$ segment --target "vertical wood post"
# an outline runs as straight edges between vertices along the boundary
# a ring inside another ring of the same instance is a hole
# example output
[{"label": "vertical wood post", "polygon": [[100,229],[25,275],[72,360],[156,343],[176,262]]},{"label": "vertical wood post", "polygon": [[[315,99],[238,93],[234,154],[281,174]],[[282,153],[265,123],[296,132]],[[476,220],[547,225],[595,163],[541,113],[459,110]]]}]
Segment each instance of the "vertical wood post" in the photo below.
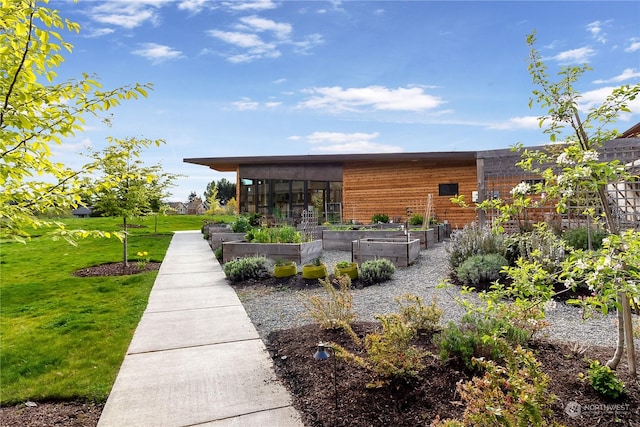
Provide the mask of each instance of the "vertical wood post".
[{"label": "vertical wood post", "polygon": [[[486,194],[485,170],[484,165],[484,158],[476,158],[477,178],[477,188],[478,196],[477,203],[480,203],[485,200]],[[478,210],[478,220],[480,228],[484,228],[486,224],[486,213],[482,210]]]}]

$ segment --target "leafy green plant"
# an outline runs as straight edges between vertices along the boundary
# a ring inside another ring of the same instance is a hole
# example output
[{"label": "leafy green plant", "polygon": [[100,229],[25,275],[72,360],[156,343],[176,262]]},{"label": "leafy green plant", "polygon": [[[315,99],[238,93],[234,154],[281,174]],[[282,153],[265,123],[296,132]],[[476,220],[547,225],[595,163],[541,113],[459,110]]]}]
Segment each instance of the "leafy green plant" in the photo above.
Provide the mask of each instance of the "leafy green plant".
[{"label": "leafy green plant", "polygon": [[227,278],[232,282],[237,282],[249,279],[260,279],[268,277],[270,274],[267,265],[266,257],[246,257],[230,261],[224,264],[223,270]]},{"label": "leafy green plant", "polygon": [[283,226],[281,227],[276,227],[254,228],[249,230],[245,236],[245,239],[250,242],[259,243],[298,243],[302,242],[302,237],[301,233],[291,226]]},{"label": "leafy green plant", "polygon": [[475,255],[468,258],[456,269],[456,277],[465,285],[471,285],[476,286],[482,283],[492,282],[498,280],[501,276],[501,272],[504,266],[508,264],[507,260],[500,254]]},{"label": "leafy green plant", "polygon": [[598,360],[592,360],[588,369],[586,377],[594,390],[606,397],[612,399],[617,399],[625,393],[625,385],[623,381],[618,378],[615,371],[606,365],[601,365]]},{"label": "leafy green plant", "polygon": [[399,313],[404,322],[405,322],[418,333],[423,332],[431,332],[439,329],[439,324],[443,311],[437,305],[437,298],[434,294],[430,305],[425,305],[422,298],[416,295],[408,294],[395,297],[395,301],[399,306]]},{"label": "leafy green plant", "polygon": [[349,267],[352,263],[349,261],[340,261],[336,263],[336,267],[343,268]]},{"label": "leafy green plant", "polygon": [[467,369],[472,370],[476,367],[473,362],[473,358],[483,358],[491,360],[501,360],[506,354],[505,350],[511,345],[517,345],[524,344],[530,335],[526,331],[516,327],[506,320],[493,317],[485,317],[475,314],[465,314],[459,324],[451,321],[446,326],[441,333],[434,337],[434,342],[439,349],[441,360],[458,359],[464,364]]},{"label": "leafy green plant", "polygon": [[558,397],[548,392],[551,379],[542,369],[541,365],[530,351],[518,346],[511,352],[506,352],[505,365],[501,365],[491,360],[474,359],[473,361],[484,373],[480,376],[459,385],[457,389],[466,406],[462,421],[454,420],[439,421],[433,424],[434,427],[454,426],[505,426],[509,427],[528,426],[559,426],[553,419],[552,405]]},{"label": "leafy green plant", "polygon": [[221,262],[223,259],[223,248],[224,247],[220,246],[214,250],[214,255],[219,262]]},{"label": "leafy green plant", "polygon": [[567,230],[562,234],[562,238],[566,243],[568,245],[575,249],[589,250],[588,241],[589,243],[589,232],[591,235],[592,250],[599,250],[602,246],[602,240],[606,237],[606,233],[601,230],[593,230],[589,231],[586,227],[579,227]]},{"label": "leafy green plant", "polygon": [[384,282],[390,280],[395,272],[396,268],[388,259],[382,258],[374,260],[370,260],[363,262],[360,266],[360,278],[365,284],[370,285]]},{"label": "leafy green plant", "polygon": [[388,223],[389,221],[389,217],[387,214],[377,213],[372,216],[371,223],[375,224],[378,223]]},{"label": "leafy green plant", "polygon": [[424,219],[423,215],[414,213],[414,214],[411,215],[409,219],[409,224],[413,226],[422,226],[424,221]]},{"label": "leafy green plant", "polygon": [[230,228],[232,232],[239,233],[246,233],[253,227],[250,222],[250,218],[246,216],[242,215],[237,217],[237,219],[230,224]]},{"label": "leafy green plant", "polygon": [[448,254],[449,264],[452,271],[456,271],[457,267],[461,265],[464,261],[474,255],[503,254],[505,249],[504,236],[494,233],[489,227],[482,228],[473,223],[466,226],[462,229],[452,234],[450,241],[446,248]]}]

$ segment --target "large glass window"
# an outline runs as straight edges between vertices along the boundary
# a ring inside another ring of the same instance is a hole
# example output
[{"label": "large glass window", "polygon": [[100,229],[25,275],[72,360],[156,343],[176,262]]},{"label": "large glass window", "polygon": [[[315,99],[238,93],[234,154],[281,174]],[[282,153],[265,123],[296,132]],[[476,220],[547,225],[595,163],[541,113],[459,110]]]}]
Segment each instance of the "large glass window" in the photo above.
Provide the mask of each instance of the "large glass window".
[{"label": "large glass window", "polygon": [[272,213],[275,218],[289,218],[291,215],[290,200],[291,192],[290,187],[292,183],[288,180],[273,180],[273,204]]},{"label": "large glass window", "polygon": [[269,205],[270,203],[270,180],[257,180],[257,189],[256,193],[257,195],[257,212],[265,215],[270,213]]},{"label": "large glass window", "polygon": [[250,179],[240,179],[240,213],[255,213],[255,194],[254,181]]}]

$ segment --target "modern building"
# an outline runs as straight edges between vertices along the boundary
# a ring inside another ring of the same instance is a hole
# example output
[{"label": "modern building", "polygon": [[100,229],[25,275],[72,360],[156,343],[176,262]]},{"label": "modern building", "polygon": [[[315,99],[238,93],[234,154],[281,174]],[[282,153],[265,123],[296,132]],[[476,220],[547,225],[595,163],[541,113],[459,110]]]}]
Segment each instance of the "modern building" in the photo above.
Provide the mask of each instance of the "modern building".
[{"label": "modern building", "polygon": [[[313,213],[320,221],[369,223],[374,214],[385,214],[395,221],[404,221],[412,213],[435,216],[441,221],[447,221],[455,228],[483,218],[481,213],[472,208],[465,208],[453,204],[450,199],[456,195],[464,195],[467,201],[478,201],[493,197],[509,198],[509,191],[518,183],[524,181],[534,183],[539,177],[526,174],[515,164],[521,155],[509,149],[483,151],[431,152],[363,154],[190,158],[183,159],[188,163],[203,165],[220,172],[236,172],[238,213],[260,213],[277,218],[300,219],[303,213]],[[640,122],[620,137],[605,144],[601,150],[603,159],[619,159],[621,163],[634,168],[640,164]],[[623,217],[640,224],[640,182],[636,180],[608,190],[614,206],[624,207]]]}]

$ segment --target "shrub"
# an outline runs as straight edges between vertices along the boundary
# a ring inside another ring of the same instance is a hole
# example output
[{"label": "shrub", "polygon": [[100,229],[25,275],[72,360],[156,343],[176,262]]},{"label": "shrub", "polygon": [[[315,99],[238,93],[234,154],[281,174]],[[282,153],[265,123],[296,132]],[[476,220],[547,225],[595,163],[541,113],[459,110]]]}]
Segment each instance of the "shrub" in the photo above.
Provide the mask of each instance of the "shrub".
[{"label": "shrub", "polygon": [[520,258],[530,263],[538,262],[546,272],[552,272],[556,270],[558,266],[564,259],[566,255],[565,245],[564,241],[553,233],[544,222],[535,225],[532,231],[513,235],[508,238],[505,255],[510,265],[514,265]]},{"label": "shrub", "polygon": [[386,379],[407,380],[419,378],[419,372],[423,369],[422,358],[425,354],[410,343],[415,336],[415,330],[403,320],[399,314],[393,313],[391,314],[375,317],[381,322],[382,332],[370,334],[365,337],[365,345],[369,361],[374,372]]},{"label": "shrub", "polygon": [[593,389],[605,397],[616,400],[625,393],[625,383],[618,378],[615,371],[608,366],[599,364],[601,363],[597,360],[592,360],[587,371],[587,377]]},{"label": "shrub", "polygon": [[[570,246],[576,249],[588,250],[588,238],[589,230],[585,227],[578,227],[565,231],[562,235],[562,239]],[[603,231],[597,230],[591,230],[592,250],[598,250],[602,248],[602,241],[606,235]]]},{"label": "shrub", "polygon": [[362,263],[360,267],[360,278],[364,284],[369,285],[380,283],[390,280],[395,272],[396,268],[388,259],[382,258],[381,259],[369,260]]},{"label": "shrub", "polygon": [[224,273],[231,282],[237,282],[250,279],[261,279],[269,277],[270,275],[267,265],[266,257],[245,257],[225,263],[223,269]]},{"label": "shrub", "polygon": [[475,255],[468,258],[456,269],[456,277],[465,285],[471,285],[476,286],[482,283],[492,282],[498,280],[501,276],[501,271],[504,266],[508,265],[508,261],[500,254]]},{"label": "shrub", "polygon": [[446,248],[449,258],[449,264],[452,271],[456,271],[457,267],[461,265],[465,260],[475,255],[498,254],[503,255],[505,247],[504,237],[495,233],[487,227],[481,228],[473,223],[464,227],[463,229],[452,234],[450,241]]},{"label": "shrub", "polygon": [[513,326],[508,320],[491,317],[484,317],[477,315],[467,314],[462,317],[460,324],[450,321],[440,334],[434,337],[434,342],[439,349],[441,360],[458,359],[470,370],[475,370],[473,358],[483,358],[491,360],[501,360],[509,350],[509,345],[520,345],[525,343],[529,336],[529,332]]},{"label": "shrub", "polygon": [[373,224],[380,223],[388,223],[389,221],[389,216],[386,214],[377,213],[373,215],[371,221]]},{"label": "shrub", "polygon": [[250,222],[250,218],[245,216],[239,216],[236,220],[230,224],[231,231],[237,233],[245,233],[249,231],[252,227],[251,223]]},{"label": "shrub", "polygon": [[418,296],[410,294],[405,294],[402,296],[396,297],[395,301],[399,306],[399,313],[404,322],[411,326],[416,332],[430,332],[439,329],[439,324],[443,311],[437,307],[437,298],[433,296],[431,305],[425,305],[422,298]]},{"label": "shrub", "polygon": [[368,334],[365,338],[366,357],[362,357],[352,353],[337,344],[332,344],[338,358],[357,365],[369,370],[380,376],[382,380],[367,384],[368,388],[380,386],[392,380],[408,381],[419,378],[419,373],[424,367],[421,360],[426,354],[410,343],[415,336],[415,330],[405,322],[399,314],[393,313],[375,317],[381,322],[382,330],[376,333]]},{"label": "shrub", "polygon": [[346,275],[335,277],[332,281],[328,279],[318,279],[325,293],[324,295],[316,295],[308,296],[302,293],[303,299],[303,304],[307,311],[310,318],[315,321],[324,329],[344,329],[358,344],[359,340],[349,324],[354,321],[355,317],[352,306],[351,279]]},{"label": "shrub", "polygon": [[224,247],[220,246],[214,250],[214,255],[219,262],[221,262],[223,258],[223,248]]},{"label": "shrub", "polygon": [[409,224],[415,226],[421,226],[423,225],[424,219],[423,215],[419,214],[412,214],[409,220]]},{"label": "shrub", "polygon": [[484,372],[483,377],[474,377],[471,381],[458,385],[457,389],[466,406],[462,422],[455,420],[439,421],[431,425],[436,427],[456,426],[558,426],[553,420],[552,405],[558,397],[548,392],[550,377],[542,371],[541,365],[535,358],[531,352],[519,346],[505,358],[506,364],[502,367],[493,361],[473,360]]}]

